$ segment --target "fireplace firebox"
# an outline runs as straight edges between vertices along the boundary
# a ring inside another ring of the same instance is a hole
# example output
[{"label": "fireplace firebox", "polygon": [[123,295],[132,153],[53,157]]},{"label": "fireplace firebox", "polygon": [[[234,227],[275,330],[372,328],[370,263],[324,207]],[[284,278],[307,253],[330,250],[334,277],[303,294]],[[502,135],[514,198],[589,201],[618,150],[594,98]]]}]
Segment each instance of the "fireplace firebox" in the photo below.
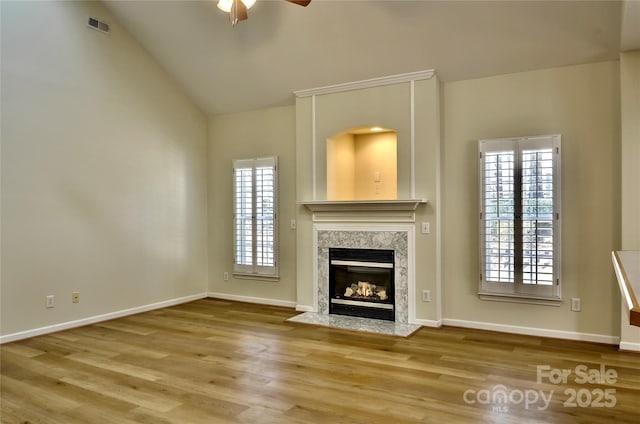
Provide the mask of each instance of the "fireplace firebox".
[{"label": "fireplace firebox", "polygon": [[333,314],[353,316],[395,321],[394,278],[394,250],[367,249],[329,248],[329,313]]}]

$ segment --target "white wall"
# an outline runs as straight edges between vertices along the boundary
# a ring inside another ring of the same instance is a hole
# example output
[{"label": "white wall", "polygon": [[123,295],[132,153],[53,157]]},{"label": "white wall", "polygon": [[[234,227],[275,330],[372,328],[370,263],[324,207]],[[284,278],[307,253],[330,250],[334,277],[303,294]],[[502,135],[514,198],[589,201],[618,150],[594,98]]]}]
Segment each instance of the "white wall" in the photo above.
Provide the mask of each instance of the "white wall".
[{"label": "white wall", "polygon": [[[99,2],[2,2],[2,30],[2,93],[2,236],[1,306],[2,336],[203,293],[207,291],[206,152],[206,118],[152,59],[112,18]],[[89,14],[110,23],[112,34],[106,35],[85,26]],[[45,309],[45,295],[55,295],[56,308]],[[71,292],[80,291],[80,304],[71,304]]]},{"label": "white wall", "polygon": [[[604,337],[590,337],[597,340],[613,342],[619,333],[619,297],[609,253],[620,245],[620,102],[618,62],[604,62],[491,77],[443,84],[443,122],[444,210],[443,257],[444,317],[453,320],[488,323],[506,328],[524,327],[558,331],[557,335],[588,334]],[[562,134],[562,294],[565,301],[560,307],[485,301],[478,299],[478,226],[479,220],[477,139],[552,134]],[[582,298],[582,312],[571,312],[569,300],[573,297]]]}]

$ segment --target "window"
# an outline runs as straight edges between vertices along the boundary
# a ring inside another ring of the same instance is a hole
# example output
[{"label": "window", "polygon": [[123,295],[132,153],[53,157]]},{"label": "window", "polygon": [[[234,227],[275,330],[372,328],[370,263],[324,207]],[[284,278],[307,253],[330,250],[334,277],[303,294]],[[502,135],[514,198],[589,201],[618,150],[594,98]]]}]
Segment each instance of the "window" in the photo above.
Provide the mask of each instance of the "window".
[{"label": "window", "polygon": [[519,298],[549,300],[560,300],[560,135],[488,140],[479,141],[480,159],[480,298]]},{"label": "window", "polygon": [[275,157],[257,159],[237,160],[233,162],[234,184],[234,273],[242,275],[253,275],[271,277],[278,277],[277,260],[277,161]]}]

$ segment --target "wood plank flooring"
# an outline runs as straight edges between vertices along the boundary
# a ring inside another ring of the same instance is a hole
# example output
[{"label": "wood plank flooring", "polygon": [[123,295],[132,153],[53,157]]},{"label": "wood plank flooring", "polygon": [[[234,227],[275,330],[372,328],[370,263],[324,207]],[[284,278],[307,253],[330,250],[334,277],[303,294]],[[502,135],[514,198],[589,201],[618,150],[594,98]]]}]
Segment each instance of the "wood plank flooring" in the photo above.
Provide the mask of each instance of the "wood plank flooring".
[{"label": "wood plank flooring", "polygon": [[[208,299],[12,343],[1,346],[1,423],[151,423],[155,424],[240,423],[344,423],[349,424],[476,423],[640,423],[640,354],[618,352],[614,346],[446,327],[438,329],[424,328],[408,338],[376,335],[284,322],[296,313],[291,309]],[[593,374],[602,367],[616,371],[617,378],[580,384],[582,364]],[[538,366],[548,366],[551,376],[537,381]],[[571,370],[566,382],[552,380],[564,369]]]}]

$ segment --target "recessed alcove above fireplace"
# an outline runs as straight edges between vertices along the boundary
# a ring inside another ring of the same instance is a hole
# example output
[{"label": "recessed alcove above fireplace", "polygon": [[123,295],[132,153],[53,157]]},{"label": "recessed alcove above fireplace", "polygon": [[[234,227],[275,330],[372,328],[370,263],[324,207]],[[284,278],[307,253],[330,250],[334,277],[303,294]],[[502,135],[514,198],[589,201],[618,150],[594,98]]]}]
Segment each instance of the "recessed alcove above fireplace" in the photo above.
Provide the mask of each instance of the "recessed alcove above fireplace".
[{"label": "recessed alcove above fireplace", "polygon": [[326,200],[352,200],[397,199],[397,131],[378,126],[362,126],[348,129],[333,135],[326,140]]}]

